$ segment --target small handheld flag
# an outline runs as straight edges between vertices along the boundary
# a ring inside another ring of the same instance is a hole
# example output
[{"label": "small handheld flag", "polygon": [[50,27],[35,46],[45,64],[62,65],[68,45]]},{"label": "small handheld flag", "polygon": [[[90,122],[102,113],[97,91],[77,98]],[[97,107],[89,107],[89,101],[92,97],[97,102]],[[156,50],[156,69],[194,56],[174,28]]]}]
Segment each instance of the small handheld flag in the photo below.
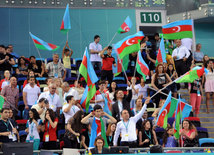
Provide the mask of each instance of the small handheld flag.
[{"label": "small handheld flag", "polygon": [[156,60],[156,64],[154,65],[158,66],[156,65],[163,63],[167,63],[166,58],[166,53],[165,49],[164,40],[162,37],[161,40],[158,52]]},{"label": "small handheld flag", "polygon": [[66,33],[70,30],[68,29],[71,29],[70,20],[69,8],[69,4],[67,4],[65,12],[63,18],[62,23],[60,29],[61,32]]},{"label": "small handheld flag", "polygon": [[132,22],[129,16],[125,19],[125,21],[124,22],[118,30],[118,32],[119,34],[129,32],[132,26]]}]

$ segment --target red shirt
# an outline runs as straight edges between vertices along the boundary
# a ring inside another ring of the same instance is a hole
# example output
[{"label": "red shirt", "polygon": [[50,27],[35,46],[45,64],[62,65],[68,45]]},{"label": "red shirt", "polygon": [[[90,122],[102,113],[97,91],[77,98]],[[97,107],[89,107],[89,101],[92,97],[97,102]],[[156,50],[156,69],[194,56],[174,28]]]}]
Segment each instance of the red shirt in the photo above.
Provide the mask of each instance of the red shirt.
[{"label": "red shirt", "polygon": [[108,71],[112,70],[112,65],[115,64],[115,60],[114,57],[107,55],[109,54],[104,54],[104,58],[102,58],[102,62],[103,66],[102,65],[102,70],[107,70]]},{"label": "red shirt", "polygon": [[[43,142],[45,142],[45,136],[48,135],[49,135],[49,141],[57,141],[57,135],[56,134],[57,126],[54,128],[52,128],[52,127],[49,122],[49,129],[48,126],[48,122],[46,122],[45,125],[45,130],[43,138]],[[58,123],[58,118],[57,118],[53,121],[56,122]]]}]

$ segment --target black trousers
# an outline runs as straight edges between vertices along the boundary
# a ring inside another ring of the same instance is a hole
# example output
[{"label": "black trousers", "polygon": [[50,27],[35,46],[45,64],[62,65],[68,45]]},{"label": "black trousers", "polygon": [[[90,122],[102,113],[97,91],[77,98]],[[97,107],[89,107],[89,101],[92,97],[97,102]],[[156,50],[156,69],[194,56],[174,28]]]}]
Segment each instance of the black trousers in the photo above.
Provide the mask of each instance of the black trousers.
[{"label": "black trousers", "polygon": [[110,85],[113,79],[113,75],[112,70],[106,71],[108,70],[102,70],[101,73],[101,80],[108,80],[108,81]]},{"label": "black trousers", "polygon": [[64,137],[64,148],[80,148],[80,144],[78,143],[76,139],[72,140],[71,141],[68,137]]},{"label": "black trousers", "polygon": [[137,143],[137,141],[132,141],[130,142],[126,141],[122,142],[121,140],[121,146],[129,146],[129,148],[134,148],[138,146]]},{"label": "black trousers", "polygon": [[58,149],[57,146],[57,145],[56,141],[51,141],[47,142],[44,142],[43,145],[43,149],[50,150],[54,150]]},{"label": "black trousers", "polygon": [[184,62],[182,58],[181,60],[179,60],[175,61],[175,66],[178,76],[180,76],[186,73],[188,70],[187,62],[185,60]]}]

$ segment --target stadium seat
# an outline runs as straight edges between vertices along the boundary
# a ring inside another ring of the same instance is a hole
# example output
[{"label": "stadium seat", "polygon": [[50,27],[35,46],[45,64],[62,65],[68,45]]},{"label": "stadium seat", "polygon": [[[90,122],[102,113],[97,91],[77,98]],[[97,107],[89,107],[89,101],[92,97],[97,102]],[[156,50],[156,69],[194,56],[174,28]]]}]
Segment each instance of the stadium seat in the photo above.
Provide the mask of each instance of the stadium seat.
[{"label": "stadium seat", "polygon": [[196,117],[188,117],[184,118],[192,122],[195,126],[196,127],[201,127],[200,118]]},{"label": "stadium seat", "polygon": [[63,130],[59,130],[58,133],[58,138],[59,140],[61,136],[65,134],[65,129],[61,129]]},{"label": "stadium seat", "polygon": [[16,121],[18,128],[19,131],[27,129],[26,128],[27,120],[16,120]]},{"label": "stadium seat", "polygon": [[175,120],[175,118],[174,117],[170,117],[169,119],[168,117],[168,124],[170,124],[171,128],[173,124]]},{"label": "stadium seat", "polygon": [[66,78],[65,81],[66,81],[70,84],[68,85],[74,84],[74,81],[78,79],[76,77],[72,77],[70,78]]},{"label": "stadium seat", "polygon": [[199,141],[199,146],[202,147],[214,147],[214,139],[212,138],[200,138]]},{"label": "stadium seat", "polygon": [[26,130],[21,130],[20,132],[19,130],[20,142],[25,142],[26,140],[27,135],[28,133],[24,131]]},{"label": "stadium seat", "polygon": [[47,63],[54,61],[53,60],[53,58],[47,58]]},{"label": "stadium seat", "polygon": [[200,127],[196,127],[197,129],[198,135],[198,139],[203,138],[208,138],[209,136],[208,137],[208,132],[207,128]]},{"label": "stadium seat", "polygon": [[45,58],[36,58],[36,61],[43,61],[41,62],[45,63]]},{"label": "stadium seat", "polygon": [[155,130],[156,134],[159,144],[160,144],[160,142],[163,137],[164,132],[165,132],[164,128],[157,127]]},{"label": "stadium seat", "polygon": [[125,91],[127,87],[127,84],[117,84],[119,90],[120,89]]},{"label": "stadium seat", "polygon": [[77,58],[75,59],[76,63],[76,69],[78,70],[82,61],[82,58]]},{"label": "stadium seat", "polygon": [[113,80],[114,81],[118,84],[122,84],[126,83],[125,80],[125,78],[123,77],[114,77]]}]

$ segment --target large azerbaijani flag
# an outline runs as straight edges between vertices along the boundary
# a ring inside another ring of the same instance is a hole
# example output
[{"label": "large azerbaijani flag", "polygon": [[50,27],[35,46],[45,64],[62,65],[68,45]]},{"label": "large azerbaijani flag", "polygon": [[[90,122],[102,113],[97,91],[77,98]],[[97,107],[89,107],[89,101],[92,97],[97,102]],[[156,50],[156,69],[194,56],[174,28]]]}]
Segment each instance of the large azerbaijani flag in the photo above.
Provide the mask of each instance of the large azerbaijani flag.
[{"label": "large azerbaijani flag", "polygon": [[65,12],[63,18],[62,23],[60,29],[61,32],[66,33],[71,29],[70,20],[69,8],[69,4],[67,4]]},{"label": "large azerbaijani flag", "polygon": [[114,45],[114,47],[117,51],[120,58],[121,59],[123,59],[125,56],[134,52],[138,52],[140,49],[140,41],[143,39],[144,35],[142,31],[140,31],[133,35],[129,36],[128,36]]},{"label": "large azerbaijani flag", "polygon": [[129,16],[125,19],[125,21],[124,22],[118,30],[119,35],[120,33],[124,33],[129,32],[132,26],[132,22]]},{"label": "large azerbaijani flag", "polygon": [[180,126],[181,123],[185,117],[189,117],[189,115],[192,109],[192,106],[189,105],[182,102],[181,102],[180,98],[180,94],[179,96],[178,103],[176,108],[175,117],[175,126],[174,130],[175,130],[174,136],[178,139],[179,138],[179,134]]},{"label": "large azerbaijani flag", "polygon": [[90,101],[93,97],[96,92],[96,88],[95,84],[98,80],[98,78],[94,70],[90,60],[89,55],[87,48],[88,47],[86,47],[82,62],[79,69],[79,73],[83,76],[87,84],[87,86],[85,90],[82,98],[81,101],[82,106],[85,107],[86,111],[87,112],[88,112]]},{"label": "large azerbaijani flag", "polygon": [[188,38],[192,38],[193,36],[193,32],[192,34],[193,28],[193,20],[189,19],[191,20],[183,20],[170,23],[166,25],[162,26],[163,38],[168,39],[177,39]]},{"label": "large azerbaijani flag", "polygon": [[29,33],[36,47],[39,49],[53,51],[55,51],[60,47],[53,44],[49,43],[48,43],[42,40],[34,35],[30,32],[31,33]]},{"label": "large azerbaijani flag", "polygon": [[146,76],[149,75],[149,69],[148,65],[147,65],[142,57],[141,52],[140,50],[138,53],[136,67],[137,72],[143,76],[144,80],[146,80]]},{"label": "large azerbaijani flag", "polygon": [[163,63],[167,63],[166,58],[166,53],[165,49],[164,40],[162,36],[161,40],[158,52],[156,60],[156,64],[154,65],[158,66],[156,65]]},{"label": "large azerbaijani flag", "polygon": [[108,145],[106,135],[104,122],[103,121],[101,116],[100,119],[101,120],[99,120],[94,117],[91,128],[91,134],[90,138],[89,147],[95,147],[94,144],[95,140],[97,136],[102,136],[105,142],[104,148],[105,146],[107,149]]},{"label": "large azerbaijani flag", "polygon": [[191,70],[186,73],[184,74],[186,75],[179,77],[181,78],[176,79],[176,83],[191,83],[195,80],[200,78],[203,74],[208,72],[208,70],[203,67],[199,67],[197,66],[195,67]]}]

